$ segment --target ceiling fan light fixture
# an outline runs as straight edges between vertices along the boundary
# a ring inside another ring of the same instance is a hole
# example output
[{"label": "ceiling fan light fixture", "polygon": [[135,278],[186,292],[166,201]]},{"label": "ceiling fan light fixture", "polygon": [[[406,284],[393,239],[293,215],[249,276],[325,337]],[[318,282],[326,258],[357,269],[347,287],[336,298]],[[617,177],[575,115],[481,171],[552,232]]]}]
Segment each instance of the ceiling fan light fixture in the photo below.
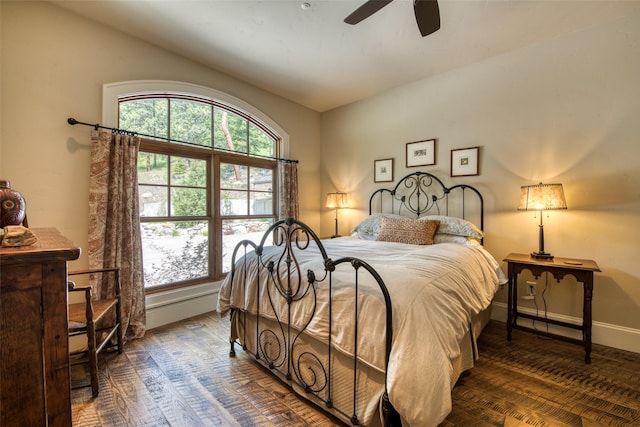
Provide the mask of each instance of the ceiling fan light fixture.
[{"label": "ceiling fan light fixture", "polygon": [[[414,13],[419,30],[423,37],[433,33],[440,28],[440,15],[437,0],[414,0]],[[380,10],[393,0],[368,0],[345,18],[344,22],[353,25],[357,24]]]}]

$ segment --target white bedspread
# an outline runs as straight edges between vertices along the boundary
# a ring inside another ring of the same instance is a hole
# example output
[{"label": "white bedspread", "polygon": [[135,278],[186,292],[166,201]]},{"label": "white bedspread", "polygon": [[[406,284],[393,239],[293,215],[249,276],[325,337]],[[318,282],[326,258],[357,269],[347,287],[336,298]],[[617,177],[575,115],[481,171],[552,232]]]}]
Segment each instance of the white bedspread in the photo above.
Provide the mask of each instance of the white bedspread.
[{"label": "white bedspread", "polygon": [[[450,243],[422,246],[363,240],[351,237],[322,241],[329,256],[333,261],[345,256],[361,258],[377,270],[387,286],[393,305],[393,344],[388,368],[387,383],[390,401],[403,418],[403,425],[416,426],[436,426],[451,412],[451,391],[457,379],[452,363],[460,354],[460,341],[468,330],[470,318],[488,307],[500,284],[505,283],[506,279],[494,258],[479,245],[465,245]],[[358,355],[360,360],[379,370],[384,369],[384,346],[381,340],[385,319],[384,302],[373,280],[361,274],[360,285],[362,294],[359,298],[360,322]],[[353,274],[349,267],[349,274],[341,268],[333,276],[333,339],[343,352],[353,354],[353,331],[345,326],[348,322],[334,320],[353,318]],[[224,316],[231,307],[241,307],[255,314],[257,305],[254,291],[243,295],[242,286],[231,286],[229,275],[220,288],[217,311]],[[324,339],[328,336],[327,301],[322,290],[328,288],[328,282],[318,282],[317,315],[307,328],[307,332]],[[299,255],[298,259],[303,275],[311,268],[319,279],[323,277],[322,257],[317,247],[313,246]],[[309,305],[294,305],[294,311],[301,319],[312,310]],[[275,315],[268,304],[261,304],[261,315],[274,319]],[[283,310],[286,304],[281,298],[276,311]],[[294,322],[299,328],[306,323],[304,319]],[[309,293],[304,299],[312,305],[313,298]],[[244,280],[243,273],[239,272],[235,279]],[[255,278],[258,273],[250,271],[247,276]],[[264,287],[260,290],[264,297],[267,292]],[[271,252],[265,248],[265,256]]]}]

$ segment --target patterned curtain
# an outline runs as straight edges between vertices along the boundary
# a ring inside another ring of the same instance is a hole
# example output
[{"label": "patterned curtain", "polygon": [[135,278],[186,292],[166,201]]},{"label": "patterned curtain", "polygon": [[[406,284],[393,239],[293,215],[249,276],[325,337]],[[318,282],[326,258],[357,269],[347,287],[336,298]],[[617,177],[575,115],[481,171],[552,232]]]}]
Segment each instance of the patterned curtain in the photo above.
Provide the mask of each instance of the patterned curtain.
[{"label": "patterned curtain", "polygon": [[[89,240],[88,255],[90,268],[120,267],[121,285],[122,319],[125,341],[144,336],[146,319],[142,262],[142,250],[139,217],[139,204],[137,178],[137,161],[140,138],[108,131],[94,130],[91,134],[92,143],[90,177],[89,218]],[[104,297],[113,289],[103,289],[102,282],[94,283],[96,294]]]},{"label": "patterned curtain", "polygon": [[298,219],[299,212],[298,199],[297,163],[290,161],[280,161],[278,166],[279,178],[279,219],[291,218]]}]

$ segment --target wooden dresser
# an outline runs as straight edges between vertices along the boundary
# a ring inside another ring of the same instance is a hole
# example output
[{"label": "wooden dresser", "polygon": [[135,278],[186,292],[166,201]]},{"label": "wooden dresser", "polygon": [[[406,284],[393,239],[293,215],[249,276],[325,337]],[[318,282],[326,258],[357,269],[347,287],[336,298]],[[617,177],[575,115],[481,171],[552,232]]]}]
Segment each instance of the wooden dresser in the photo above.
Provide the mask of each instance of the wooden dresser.
[{"label": "wooden dresser", "polygon": [[32,230],[40,240],[34,245],[14,248],[0,247],[0,425],[4,427],[15,426],[71,426],[71,413],[67,319],[67,262],[78,258],[81,250],[54,228],[33,228]]}]

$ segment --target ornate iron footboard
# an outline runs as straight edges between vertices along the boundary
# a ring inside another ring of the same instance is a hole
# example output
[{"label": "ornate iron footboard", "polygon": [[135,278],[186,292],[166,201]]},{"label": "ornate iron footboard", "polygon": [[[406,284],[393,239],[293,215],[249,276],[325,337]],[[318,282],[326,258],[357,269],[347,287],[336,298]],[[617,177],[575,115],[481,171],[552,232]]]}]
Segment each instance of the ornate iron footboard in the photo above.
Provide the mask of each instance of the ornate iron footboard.
[{"label": "ornate iron footboard", "polygon": [[[304,223],[290,218],[277,222],[268,229],[257,246],[253,241],[244,240],[237,245],[233,253],[233,266],[230,274],[232,287],[237,274],[243,279],[245,302],[247,289],[247,263],[257,263],[259,281],[256,292],[257,309],[255,330],[249,331],[244,326],[241,339],[244,350],[255,357],[257,361],[267,367],[291,387],[296,386],[307,394],[311,394],[332,413],[340,415],[354,425],[362,424],[362,415],[357,413],[356,402],[360,392],[357,379],[358,359],[358,299],[361,279],[366,275],[370,276],[377,284],[386,306],[386,328],[380,333],[383,337],[384,355],[385,388],[382,398],[382,411],[386,426],[398,423],[397,415],[389,401],[386,386],[386,376],[392,340],[392,309],[390,297],[384,282],[376,271],[364,261],[353,257],[345,257],[335,260],[329,258],[321,241],[315,233]],[[337,407],[333,397],[335,378],[332,353],[337,351],[332,332],[335,325],[332,298],[333,273],[339,268],[352,268],[354,297],[353,324],[355,331],[351,387],[352,407]],[[323,344],[324,349],[318,354],[305,350],[299,350],[303,335],[316,315],[318,308],[318,296],[320,292],[328,292],[328,336]],[[302,272],[296,253],[308,249],[314,241],[321,255],[324,268],[320,278],[312,269]],[[313,310],[297,320],[292,318],[293,307],[304,298],[311,298]],[[276,257],[271,254],[269,261],[264,259],[265,242],[269,236],[273,236],[273,246],[278,248]],[[270,327],[260,317],[260,312],[270,307],[276,317],[275,327]],[[244,307],[232,309],[232,320],[236,316],[243,316],[243,325],[247,325],[248,310]],[[268,296],[268,301],[263,301],[258,297],[262,289]],[[230,355],[235,356],[235,340],[232,336]],[[255,340],[255,349],[247,349],[248,339]],[[283,312],[277,308],[282,306],[283,300],[287,303]],[[252,250],[256,253],[250,257],[246,255]]]}]

